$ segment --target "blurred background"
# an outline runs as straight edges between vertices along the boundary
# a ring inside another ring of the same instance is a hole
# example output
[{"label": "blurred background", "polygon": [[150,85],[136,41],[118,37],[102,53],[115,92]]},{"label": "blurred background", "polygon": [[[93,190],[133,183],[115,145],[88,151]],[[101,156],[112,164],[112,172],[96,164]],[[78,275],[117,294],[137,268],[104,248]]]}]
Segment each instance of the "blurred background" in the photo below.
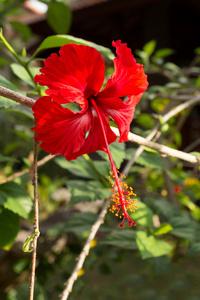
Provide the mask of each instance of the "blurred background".
[{"label": "blurred background", "polygon": [[[119,39],[130,47],[138,62],[142,63],[148,76],[149,88],[136,111],[132,129],[135,133],[146,137],[156,123],[156,115],[169,111],[173,106],[188,100],[200,92],[200,0],[96,0],[40,1],[0,0],[0,25],[6,38],[15,50],[21,53],[24,46],[28,57],[32,56],[44,40],[51,35],[71,35],[112,49],[112,41]],[[72,292],[69,299],[126,300],[200,300],[199,284],[200,280],[199,254],[200,250],[200,185],[198,168],[174,159],[165,161],[155,153],[145,152],[131,169],[127,182],[135,187],[142,208],[132,218],[138,222],[137,230],[143,230],[161,242],[167,241],[174,249],[166,255],[144,255],[136,242],[136,230],[128,228],[118,231],[118,221],[110,213],[91,246],[91,250]],[[82,159],[76,161],[77,166],[58,159],[43,166],[39,171],[40,212],[41,224],[41,236],[39,240],[36,293],[36,300],[57,299],[63,289],[63,285],[74,267],[76,258],[80,252],[91,227],[102,204],[102,199],[104,194],[91,195],[91,186],[81,200],[74,196],[70,199],[70,194],[78,190],[84,195],[84,186],[93,178],[90,173],[84,172],[85,165]],[[1,154],[16,161],[0,161],[3,170],[0,179],[31,166],[33,160],[32,145],[32,120],[30,111],[26,110],[21,114],[16,110],[9,107],[7,111],[0,110],[0,124],[2,131],[0,139]],[[32,233],[31,216],[29,221],[22,217],[20,223],[20,229],[10,245],[0,250],[0,299],[13,300],[27,300],[30,255],[22,252],[21,248],[26,237]],[[160,141],[174,148],[189,152],[200,153],[200,107],[198,103],[194,108],[171,120],[163,127]],[[24,93],[28,92],[34,99],[39,98],[33,92],[16,69],[10,65],[15,62],[8,51],[0,44],[0,60],[1,76],[11,82]],[[123,167],[138,147],[128,144],[124,146],[115,146]],[[53,52],[58,52],[58,47],[51,47],[37,54],[33,67],[38,68],[42,66],[41,58],[46,58]],[[19,183],[31,194],[31,184],[27,173],[14,183]],[[104,55],[107,79],[113,71],[113,63]],[[47,154],[40,151],[39,160]],[[160,245],[153,243],[156,252]],[[2,85],[6,82],[0,77]],[[73,206],[67,206],[70,200]],[[165,228],[159,232],[158,228]]]}]

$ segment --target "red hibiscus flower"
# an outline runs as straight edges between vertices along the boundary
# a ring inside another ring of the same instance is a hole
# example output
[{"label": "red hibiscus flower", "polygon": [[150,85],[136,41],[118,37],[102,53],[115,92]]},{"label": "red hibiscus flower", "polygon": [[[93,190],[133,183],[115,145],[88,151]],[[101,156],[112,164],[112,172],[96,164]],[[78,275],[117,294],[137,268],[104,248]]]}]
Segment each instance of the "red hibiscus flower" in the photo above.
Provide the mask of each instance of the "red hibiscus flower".
[{"label": "red hibiscus flower", "polygon": [[[122,227],[126,217],[130,225],[135,224],[130,218],[127,213],[127,209],[131,209],[129,201],[126,195],[130,194],[120,180],[114,163],[108,145],[116,140],[116,136],[109,126],[109,116],[114,120],[118,127],[120,132],[119,142],[127,141],[130,128],[130,124],[134,115],[135,107],[148,85],[146,77],[142,65],[137,64],[129,48],[119,40],[112,43],[116,50],[117,56],[114,60],[115,71],[107,82],[107,85],[100,91],[104,81],[104,62],[99,52],[92,48],[87,46],[72,44],[67,44],[61,47],[58,55],[54,53],[44,61],[44,67],[40,70],[41,74],[35,76],[35,82],[48,87],[46,91],[47,96],[42,97],[38,99],[32,108],[37,125],[33,130],[37,132],[36,140],[41,142],[40,147],[49,153],[64,155],[68,161],[75,159],[79,156],[99,150],[105,151],[109,156],[112,168],[112,172],[116,182],[113,188],[117,190],[111,200],[115,202],[111,209],[113,211],[117,210],[117,214],[123,215]],[[80,109],[79,111],[73,111],[61,105],[71,103],[77,103]],[[128,96],[126,102],[119,98]],[[119,201],[116,200],[119,195]]]}]

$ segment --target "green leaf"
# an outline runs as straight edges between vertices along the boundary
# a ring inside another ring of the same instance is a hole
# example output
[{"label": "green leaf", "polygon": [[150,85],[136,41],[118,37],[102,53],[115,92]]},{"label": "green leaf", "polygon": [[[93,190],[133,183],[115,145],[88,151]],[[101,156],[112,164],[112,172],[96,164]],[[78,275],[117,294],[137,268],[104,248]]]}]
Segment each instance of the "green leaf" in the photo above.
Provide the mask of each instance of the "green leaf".
[{"label": "green leaf", "polygon": [[0,247],[5,249],[9,249],[16,237],[19,230],[19,216],[16,214],[0,205]]},{"label": "green leaf", "polygon": [[52,35],[54,36],[47,37],[41,44],[37,50],[34,54],[34,57],[41,51],[46,49],[60,47],[68,43],[74,43],[80,45],[84,45],[89,46],[94,48],[98,51],[102,53],[108,57],[109,59],[113,60],[115,56],[114,55],[110,49],[99,45],[89,41],[71,36],[69,35]]},{"label": "green leaf", "polygon": [[173,228],[172,232],[170,233],[181,238],[186,238],[190,240],[192,242],[196,241],[200,241],[200,225],[195,222],[192,220],[186,215],[182,214],[181,216],[178,216],[171,219],[170,220],[169,222]]},{"label": "green leaf", "polygon": [[169,89],[176,89],[181,88],[181,84],[176,82],[170,82],[166,84],[165,87]]},{"label": "green leaf", "polygon": [[191,257],[198,255],[199,255],[200,251],[200,242],[196,242],[198,243],[193,243],[187,250],[187,255]]},{"label": "green leaf", "polygon": [[7,156],[0,155],[0,163],[9,162],[17,162],[19,161],[11,157]]},{"label": "green leaf", "polygon": [[200,152],[190,152],[190,154],[195,156],[200,157]]},{"label": "green leaf", "polygon": [[21,274],[24,269],[25,271],[26,266],[27,268],[29,264],[29,260],[27,258],[23,258],[18,260],[13,264],[13,269],[15,273],[20,274]]},{"label": "green leaf", "polygon": [[92,181],[70,180],[66,182],[71,195],[70,202],[70,204],[75,204],[81,202],[89,202],[94,201],[98,199],[105,199],[109,197],[110,193],[109,188],[105,188],[99,181]]},{"label": "green leaf", "polygon": [[198,55],[200,55],[200,47],[196,47],[198,48],[195,48],[194,53]]},{"label": "green leaf", "polygon": [[48,23],[56,33],[60,34],[64,34],[68,32],[70,28],[72,19],[72,15],[71,11],[67,5],[66,6],[63,2],[59,2],[51,1],[48,6],[47,17],[47,21]]},{"label": "green leaf", "polygon": [[174,136],[174,140],[175,142],[179,149],[180,145],[181,147],[182,141],[182,136],[180,132],[176,132]]},{"label": "green leaf", "polygon": [[154,235],[161,235],[166,234],[172,230],[173,230],[173,228],[170,224],[166,223],[162,223],[164,224],[160,224],[162,225],[160,226],[154,231]]},{"label": "green leaf", "polygon": [[151,115],[143,113],[144,114],[141,114],[137,117],[136,122],[140,125],[146,128],[153,128],[154,124],[155,126],[155,121],[153,117]]},{"label": "green leaf", "polygon": [[164,68],[170,70],[170,71],[174,71],[175,73],[179,73],[181,69],[175,64],[170,62],[164,64]]},{"label": "green leaf", "polygon": [[145,226],[151,227],[153,224],[153,213],[151,209],[144,203],[140,201],[137,201],[136,204],[138,207],[138,209],[133,213],[131,213],[129,214],[131,218],[135,221],[136,221],[136,223],[140,225]]},{"label": "green leaf", "polygon": [[139,164],[147,167],[159,169],[166,170],[166,168],[161,157],[160,158],[159,154],[147,153],[145,150],[136,160],[136,162]]},{"label": "green leaf", "polygon": [[166,97],[165,99],[161,98],[156,98],[151,102],[151,106],[154,111],[159,112],[163,111],[166,106],[169,102],[169,101]]},{"label": "green leaf", "polygon": [[170,219],[174,217],[182,215],[181,214],[181,212],[175,207],[165,199],[157,199],[150,197],[146,197],[144,201],[154,206],[154,208],[158,210],[158,212],[165,216],[166,218]]},{"label": "green leaf", "polygon": [[151,56],[155,49],[156,45],[156,40],[152,40],[150,41],[144,45],[142,50],[148,54],[148,56]]},{"label": "green leaf", "polygon": [[144,51],[138,50],[135,51],[136,55],[137,55],[141,58],[144,64],[150,63],[149,62],[149,58],[148,54]]},{"label": "green leaf", "polygon": [[[11,64],[11,68],[13,72],[17,77],[23,81],[24,81],[32,87],[36,88],[35,87],[35,84],[28,73],[23,66],[16,63],[12,63],[14,64]],[[33,77],[39,72],[39,68],[38,68],[34,67],[36,68],[31,68],[30,70],[33,76]]]},{"label": "green leaf", "polygon": [[[64,232],[72,232],[81,237],[86,236],[86,232],[87,234],[91,229],[92,226],[95,222],[97,218],[97,214],[96,214],[89,212],[80,212],[82,213],[77,213],[73,215],[73,216],[67,223],[63,224],[63,223],[55,225],[50,229],[48,231],[48,236],[55,236],[59,235]],[[100,228],[100,230],[105,229],[106,231],[106,226],[103,224]]]},{"label": "green leaf", "polygon": [[197,87],[200,87],[200,76],[198,76],[195,82],[196,82]]},{"label": "green leaf", "polygon": [[154,56],[157,58],[164,58],[170,55],[174,54],[175,51],[173,49],[167,48],[162,48],[164,49],[160,49],[155,52]]},{"label": "green leaf", "polygon": [[158,257],[170,253],[172,250],[173,249],[171,245],[163,241],[155,239],[155,237],[151,235],[148,235],[146,232],[142,231],[138,231],[136,234],[136,242],[140,251],[143,260],[144,259],[154,257]]},{"label": "green leaf", "polygon": [[33,115],[32,111],[27,109],[28,110],[23,110],[23,108],[20,108],[20,111],[17,107],[17,109],[6,109],[6,113],[17,113],[17,114],[25,116],[31,119],[31,120],[35,119],[33,117]]},{"label": "green leaf", "polygon": [[101,175],[108,179],[109,173],[110,162],[106,161],[93,161],[95,167]]},{"label": "green leaf", "polygon": [[29,39],[31,36],[31,31],[29,27],[29,26],[26,25],[20,22],[13,21],[9,23],[13,26],[13,28],[23,35],[25,39]]},{"label": "green leaf", "polygon": [[[180,202],[183,205],[188,208],[191,212],[192,216],[198,220],[200,220],[200,207],[195,203],[192,201],[190,199],[187,195],[185,195],[181,197]],[[189,189],[191,190],[189,191],[192,191],[196,189],[197,187],[197,192],[198,194],[196,195],[199,195],[199,187],[198,185],[195,189],[195,185]],[[198,198],[200,197],[198,196],[197,196]]]},{"label": "green leaf", "polygon": [[68,161],[64,158],[66,157],[59,157],[54,160],[61,168],[67,169],[70,173],[71,173],[79,177],[87,178],[92,179],[99,179],[99,177],[98,175],[85,159],[82,157],[78,157],[76,160]]},{"label": "green leaf", "polygon": [[100,243],[103,244],[115,246],[126,249],[136,250],[137,249],[137,245],[135,241],[135,235],[136,235],[135,231],[134,231],[130,229],[122,229],[124,230],[116,231],[115,231],[105,237],[105,239]]},{"label": "green leaf", "polygon": [[23,47],[22,52],[22,57],[25,59],[27,55],[27,52],[25,47]]},{"label": "green leaf", "polygon": [[[121,165],[121,164],[125,158],[126,154],[125,153],[125,143],[118,143],[117,141],[109,145],[110,150],[114,161],[117,167],[120,167]],[[104,159],[108,161],[109,161],[109,159],[108,154],[102,151],[97,151],[98,154]]]},{"label": "green leaf", "polygon": [[0,185],[0,205],[1,205],[22,217],[31,219],[32,215],[31,214],[33,206],[32,200],[26,192],[21,186],[14,182],[9,182],[4,184]]}]

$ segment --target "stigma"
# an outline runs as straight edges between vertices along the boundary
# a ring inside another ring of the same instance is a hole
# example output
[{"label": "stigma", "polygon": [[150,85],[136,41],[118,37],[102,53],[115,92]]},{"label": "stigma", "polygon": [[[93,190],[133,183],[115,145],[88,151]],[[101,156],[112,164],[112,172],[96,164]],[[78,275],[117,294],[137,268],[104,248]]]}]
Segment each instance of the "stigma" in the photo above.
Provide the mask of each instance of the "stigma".
[{"label": "stigma", "polygon": [[[125,179],[125,175],[119,173],[118,168],[117,168],[116,172],[109,171],[110,175],[109,178],[111,185],[112,183],[112,188],[109,190],[113,193],[109,199],[112,203],[113,204],[109,205],[109,210],[122,220],[122,222],[120,225],[121,229],[122,228],[126,219],[127,219],[129,227],[130,226],[135,226],[136,224],[129,215],[129,213],[136,212],[134,211],[138,208],[135,204],[136,200],[136,195],[133,191],[132,187],[130,187],[121,179]],[[117,175],[120,174],[120,177]]]}]

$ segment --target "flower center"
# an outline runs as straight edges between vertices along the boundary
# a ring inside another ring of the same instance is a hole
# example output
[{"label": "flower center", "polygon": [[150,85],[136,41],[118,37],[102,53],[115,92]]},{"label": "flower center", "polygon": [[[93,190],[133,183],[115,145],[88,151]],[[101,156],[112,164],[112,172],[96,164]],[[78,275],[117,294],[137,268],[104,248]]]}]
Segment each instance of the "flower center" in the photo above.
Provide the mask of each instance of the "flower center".
[{"label": "flower center", "polygon": [[[120,179],[119,175],[118,177],[119,172],[116,167],[111,154],[108,143],[104,126],[102,118],[97,105],[93,98],[91,97],[90,96],[90,101],[94,108],[98,116],[102,130],[109,159],[111,164],[112,172],[110,170],[110,175],[111,175],[115,182],[112,186],[111,192],[112,191],[113,192],[111,198],[109,199],[115,203],[110,206],[110,211],[114,212],[116,211],[115,215],[120,217],[121,219],[123,216],[122,224],[121,222],[120,227],[123,227],[123,225],[126,218],[129,226],[133,225],[135,226],[136,224],[131,218],[128,213],[127,210],[131,212],[136,211],[134,210],[138,208],[134,204],[136,201],[136,199],[133,200],[129,198],[132,195],[136,196],[135,195],[130,187]],[[126,176],[122,175],[120,176],[123,178]]]}]

